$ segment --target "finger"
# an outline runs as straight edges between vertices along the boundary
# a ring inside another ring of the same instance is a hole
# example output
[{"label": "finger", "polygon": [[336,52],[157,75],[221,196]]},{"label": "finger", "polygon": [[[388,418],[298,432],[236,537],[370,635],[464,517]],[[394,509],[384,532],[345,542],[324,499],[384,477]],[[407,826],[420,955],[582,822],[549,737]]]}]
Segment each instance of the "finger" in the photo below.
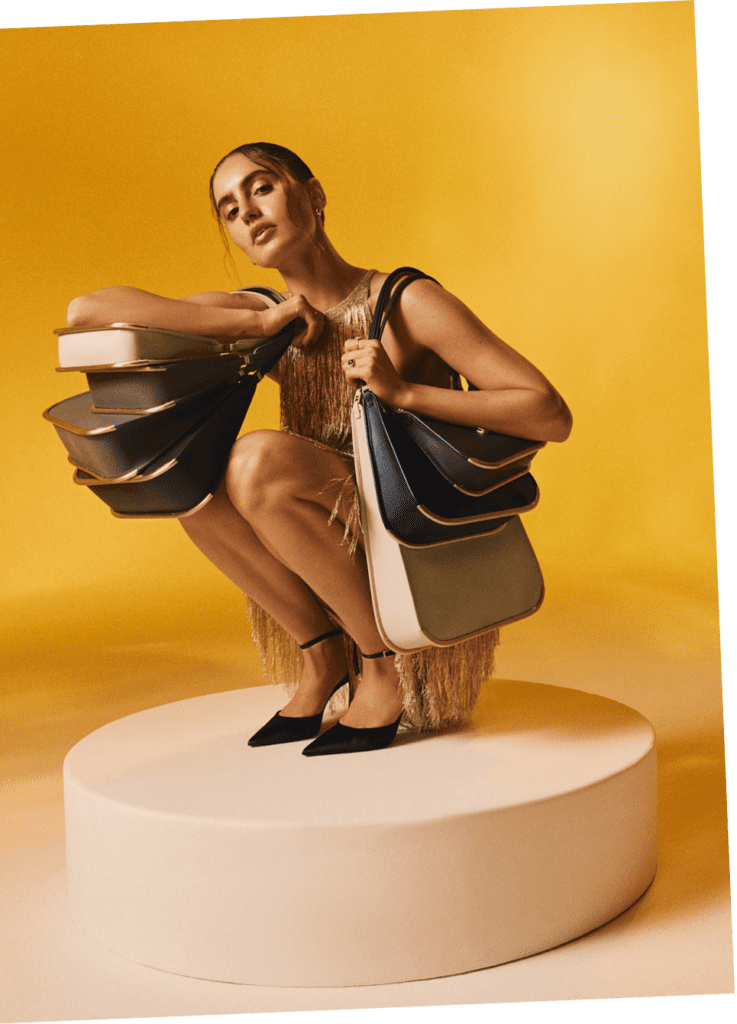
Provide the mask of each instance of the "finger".
[{"label": "finger", "polygon": [[365,362],[367,354],[365,349],[347,346],[346,350],[341,358],[342,366],[345,371],[357,365],[359,361]]},{"label": "finger", "polygon": [[353,390],[355,391],[365,383],[359,373],[355,372],[353,368],[348,368],[348,370],[345,374],[346,380]]},{"label": "finger", "polygon": [[353,358],[350,352],[342,356],[342,368],[347,381],[354,389],[362,386],[366,383],[370,383],[370,379],[372,376],[373,368],[371,360],[364,357]]},{"label": "finger", "polygon": [[301,331],[305,327],[309,328],[317,317],[322,315],[312,307],[312,306],[302,294],[293,295],[283,303],[277,309],[281,308],[284,315],[288,315],[290,319],[297,319]]},{"label": "finger", "polygon": [[322,332],[325,320],[324,315],[319,311],[311,308],[306,315],[306,328],[304,340],[304,344],[308,345],[317,339]]},{"label": "finger", "polygon": [[348,374],[357,372],[356,369],[360,361],[360,363],[363,368],[365,361],[359,353],[350,351],[341,356],[341,363],[344,373]]},{"label": "finger", "polygon": [[304,348],[306,343],[305,339],[306,333],[306,326],[303,326],[296,330],[291,342],[292,347],[299,349]]},{"label": "finger", "polygon": [[315,337],[322,333],[325,326],[325,316],[323,312],[319,310],[314,310],[315,322]]},{"label": "finger", "polygon": [[324,327],[325,320],[324,316],[321,312],[310,307],[309,309],[304,311],[297,321],[299,326],[292,343],[293,347],[303,348],[308,346],[319,337]]}]

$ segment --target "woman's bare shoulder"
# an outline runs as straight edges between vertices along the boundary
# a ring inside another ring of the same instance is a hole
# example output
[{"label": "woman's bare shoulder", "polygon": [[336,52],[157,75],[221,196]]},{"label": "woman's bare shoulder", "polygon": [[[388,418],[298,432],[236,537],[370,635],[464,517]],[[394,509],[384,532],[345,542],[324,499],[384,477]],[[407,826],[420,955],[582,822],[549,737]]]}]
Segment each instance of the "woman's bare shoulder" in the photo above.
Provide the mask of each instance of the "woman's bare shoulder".
[{"label": "woman's bare shoulder", "polygon": [[[405,287],[399,300],[400,317],[410,315],[413,319],[423,313],[427,316],[431,316],[440,309],[452,306],[465,308],[464,304],[430,277],[416,279]],[[369,295],[369,303],[372,314],[381,289],[390,274],[386,272],[377,271],[371,279]]]},{"label": "woman's bare shoulder", "polygon": [[[413,298],[425,299],[429,295],[438,295],[445,292],[443,288],[432,280],[427,278],[419,278],[406,287],[403,295],[411,290]],[[389,276],[390,272],[375,271],[371,279],[368,298],[371,311],[373,312],[381,289]]]}]

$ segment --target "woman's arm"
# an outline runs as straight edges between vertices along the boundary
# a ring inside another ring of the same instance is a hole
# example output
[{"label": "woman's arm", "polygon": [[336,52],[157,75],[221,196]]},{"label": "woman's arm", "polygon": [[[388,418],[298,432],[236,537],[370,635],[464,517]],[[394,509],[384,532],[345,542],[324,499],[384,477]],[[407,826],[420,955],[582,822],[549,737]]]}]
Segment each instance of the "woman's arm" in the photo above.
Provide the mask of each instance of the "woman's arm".
[{"label": "woman's arm", "polygon": [[268,308],[259,296],[253,293],[204,292],[181,299],[171,299],[133,287],[118,286],[103,289],[73,299],[68,308],[67,322],[70,327],[100,326],[112,323],[130,323],[154,328],[158,327],[230,341],[246,338],[272,337],[294,318],[300,318],[305,326],[295,337],[293,344],[308,345],[322,330],[323,318],[301,294]]},{"label": "woman's arm", "polygon": [[158,327],[211,337],[235,340],[240,337],[265,336],[257,330],[261,326],[259,315],[267,306],[254,294],[232,295],[216,292],[204,293],[179,300],[168,298],[133,287],[121,286],[105,288],[73,299],[68,308],[67,326],[80,327],[100,326],[116,322],[130,323],[150,327]]},{"label": "woman's arm", "polygon": [[[478,391],[461,392],[405,380],[399,376],[381,344],[363,339],[358,351],[353,351],[354,342],[347,342],[342,364],[347,377],[354,382],[365,380],[377,396],[388,404],[442,420],[541,441],[563,441],[570,435],[572,416],[559,393],[537,368],[493,333],[459,300],[433,282],[424,279],[410,283],[401,295],[386,331],[410,363],[430,351],[474,384]],[[348,366],[348,358],[354,358],[353,366]]]}]

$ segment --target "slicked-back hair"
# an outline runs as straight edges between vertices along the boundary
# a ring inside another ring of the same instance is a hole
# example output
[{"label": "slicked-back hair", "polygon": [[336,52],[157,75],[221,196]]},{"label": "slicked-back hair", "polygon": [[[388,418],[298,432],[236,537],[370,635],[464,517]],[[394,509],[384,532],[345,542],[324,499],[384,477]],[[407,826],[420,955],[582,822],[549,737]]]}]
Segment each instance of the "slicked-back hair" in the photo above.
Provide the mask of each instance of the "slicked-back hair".
[{"label": "slicked-back hair", "polygon": [[311,170],[297,154],[285,147],[272,143],[259,142],[244,144],[235,148],[225,155],[217,164],[211,176],[209,186],[209,194],[214,214],[220,220],[214,196],[214,178],[218,170],[226,160],[235,155],[240,154],[257,164],[264,166],[276,172],[288,186],[290,181],[306,185],[314,176]]}]

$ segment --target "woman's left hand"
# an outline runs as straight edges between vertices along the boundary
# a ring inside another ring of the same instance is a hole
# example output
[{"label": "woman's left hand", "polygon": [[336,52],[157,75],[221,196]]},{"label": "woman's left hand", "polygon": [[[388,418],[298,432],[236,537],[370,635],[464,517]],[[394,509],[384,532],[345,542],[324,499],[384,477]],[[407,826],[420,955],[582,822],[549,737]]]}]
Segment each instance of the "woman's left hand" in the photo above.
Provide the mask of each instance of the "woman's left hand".
[{"label": "woman's left hand", "polygon": [[346,341],[341,362],[343,371],[349,384],[355,389],[366,383],[378,398],[391,406],[402,405],[401,397],[408,387],[408,383],[398,375],[379,340],[365,338],[354,338]]}]

